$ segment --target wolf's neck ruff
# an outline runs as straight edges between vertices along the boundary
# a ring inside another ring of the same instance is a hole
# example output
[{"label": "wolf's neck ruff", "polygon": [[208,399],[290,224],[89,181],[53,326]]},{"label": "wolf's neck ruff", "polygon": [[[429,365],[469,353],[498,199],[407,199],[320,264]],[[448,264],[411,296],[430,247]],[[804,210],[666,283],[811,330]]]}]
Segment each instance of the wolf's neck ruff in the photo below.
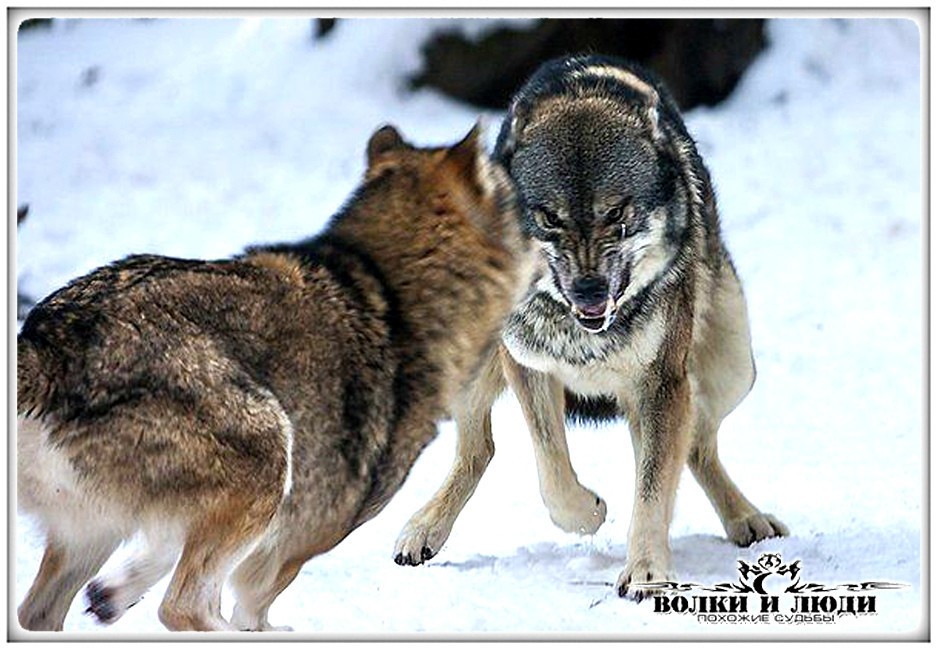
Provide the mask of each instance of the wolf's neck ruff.
[{"label": "wolf's neck ruff", "polygon": [[575,316],[570,302],[558,288],[555,280],[549,271],[536,282],[533,290],[510,315],[503,331],[503,341],[515,358],[534,368],[541,366],[531,360],[542,356],[546,359],[562,359],[571,364],[584,365],[602,362],[631,344],[635,337],[639,337],[661,307],[654,298],[678,282],[682,275],[680,256],[673,263],[650,282],[639,289],[619,297],[616,301],[607,326],[596,332],[586,329]]}]

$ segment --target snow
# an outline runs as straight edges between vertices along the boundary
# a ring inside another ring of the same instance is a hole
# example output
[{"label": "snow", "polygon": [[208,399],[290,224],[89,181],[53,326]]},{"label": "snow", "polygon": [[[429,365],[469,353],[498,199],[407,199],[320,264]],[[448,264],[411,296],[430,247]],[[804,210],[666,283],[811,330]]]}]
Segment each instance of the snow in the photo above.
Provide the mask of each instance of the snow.
[{"label": "snow", "polygon": [[[724,233],[748,295],[758,376],[753,392],[722,425],[720,450],[731,475],[753,502],[784,520],[793,534],[739,550],[725,539],[717,516],[688,472],[683,475],[671,532],[675,567],[680,579],[708,586],[737,580],[737,558],[752,562],[768,550],[802,562],[804,580],[830,584],[876,580],[907,584],[901,589],[878,593],[878,615],[802,625],[706,623],[614,597],[612,585],[625,563],[633,479],[632,455],[624,424],[570,429],[569,446],[580,479],[608,501],[608,520],[594,536],[581,538],[553,527],[541,502],[529,439],[516,400],[506,395],[494,408],[496,455],[438,557],[421,568],[400,568],[391,561],[394,541],[404,523],[442,483],[454,455],[455,429],[447,422],[387,509],[328,554],[311,560],[271,609],[270,620],[296,629],[269,639],[473,638],[661,639],[922,637],[925,621],[922,539],[925,499],[922,192],[921,35],[914,21],[874,19],[776,19],[767,24],[770,43],[727,103],[685,116],[718,187]],[[52,30],[20,33],[17,44],[17,203],[30,203],[30,215],[16,236],[18,290],[37,299],[89,269],[135,251],[207,258],[237,254],[246,244],[296,239],[316,232],[361,178],[366,138],[377,126],[390,121],[417,144],[443,144],[463,136],[482,112],[428,91],[408,92],[405,79],[419,66],[419,46],[432,31],[448,25],[476,36],[492,22],[404,19],[345,19],[324,40],[313,42],[308,19],[126,21],[109,19],[58,22]],[[64,626],[78,640],[163,633],[155,612],[167,582],[163,580],[119,622],[106,629],[82,613],[85,604],[77,598]],[[27,516],[11,515],[14,610],[36,574],[42,538]],[[487,112],[492,141],[500,114]]]}]

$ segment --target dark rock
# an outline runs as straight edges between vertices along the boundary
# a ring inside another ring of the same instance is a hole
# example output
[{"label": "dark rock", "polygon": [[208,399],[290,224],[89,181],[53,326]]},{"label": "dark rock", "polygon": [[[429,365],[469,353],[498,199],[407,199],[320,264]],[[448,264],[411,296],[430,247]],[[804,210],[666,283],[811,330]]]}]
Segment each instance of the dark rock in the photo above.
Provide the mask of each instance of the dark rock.
[{"label": "dark rock", "polygon": [[19,28],[20,30],[24,31],[37,28],[48,29],[52,27],[52,19],[45,18],[43,19],[26,19],[21,22]]},{"label": "dark rock", "polygon": [[338,19],[332,18],[319,18],[314,20],[313,19],[314,37],[314,41],[323,38],[333,30]]},{"label": "dark rock", "polygon": [[663,77],[683,110],[699,105],[714,105],[729,95],[745,70],[765,45],[764,21],[760,19],[540,19],[528,28],[501,26],[477,40],[469,40],[457,32],[439,33],[423,46],[424,68],[410,81],[413,88],[432,87],[460,100],[485,108],[503,110],[514,93],[542,62],[554,57],[578,53],[595,53],[624,57],[645,65]]}]

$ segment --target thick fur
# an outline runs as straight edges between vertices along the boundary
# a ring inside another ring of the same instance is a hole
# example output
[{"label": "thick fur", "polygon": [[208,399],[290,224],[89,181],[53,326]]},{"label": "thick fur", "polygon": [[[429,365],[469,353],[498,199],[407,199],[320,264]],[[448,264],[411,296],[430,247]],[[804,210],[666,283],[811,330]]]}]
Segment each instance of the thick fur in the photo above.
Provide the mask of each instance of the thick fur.
[{"label": "thick fur", "polygon": [[712,185],[707,171],[668,91],[649,72],[615,59],[591,56],[560,59],[545,64],[515,96],[500,133],[495,154],[517,182],[525,228],[542,248],[544,269],[531,292],[508,319],[503,336],[504,350],[488,364],[502,369],[478,376],[488,384],[473,389],[475,399],[460,425],[459,459],[446,486],[412,519],[398,541],[398,561],[419,561],[436,554],[491,456],[490,405],[507,381],[519,399],[533,437],[542,495],[553,521],[566,530],[592,534],[605,520],[605,502],[580,484],[569,461],[563,415],[594,421],[626,416],[632,436],[637,472],[627,565],[617,581],[618,593],[642,599],[648,592],[636,584],[672,579],[668,533],[682,465],[688,463],[719,515],[730,539],[740,545],[788,532],[782,523],[754,507],[730,480],[716,453],[718,425],[748,393],[755,377],[745,299],[721,235]]},{"label": "thick fur", "polygon": [[[179,560],[158,615],[170,630],[268,630],[267,610],[308,559],[333,547],[387,503],[436,432],[435,422],[466,401],[461,397],[497,343],[504,319],[530,284],[537,254],[522,231],[510,179],[485,154],[476,130],[451,148],[417,149],[406,143],[391,126],[371,136],[365,181],[320,236],[295,244],[255,247],[236,259],[211,262],[136,255],[80,277],[33,308],[18,338],[18,505],[39,519],[48,537],[41,568],[18,613],[22,627],[33,630],[60,630],[71,601],[121,542],[142,529],[148,546],[117,573],[92,580],[87,591],[89,610],[105,623],[116,619]],[[219,612],[221,589],[231,570],[237,604],[230,624]]]}]

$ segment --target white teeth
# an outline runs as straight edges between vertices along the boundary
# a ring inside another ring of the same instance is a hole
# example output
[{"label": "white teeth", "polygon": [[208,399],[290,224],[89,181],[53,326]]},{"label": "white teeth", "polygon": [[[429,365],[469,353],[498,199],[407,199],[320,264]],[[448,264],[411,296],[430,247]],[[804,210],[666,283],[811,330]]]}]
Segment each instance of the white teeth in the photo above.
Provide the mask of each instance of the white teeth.
[{"label": "white teeth", "polygon": [[604,320],[603,325],[601,330],[604,331],[608,329],[613,321],[616,308],[615,302],[610,295],[607,300],[606,308],[604,316]]},{"label": "white teeth", "polygon": [[[610,296],[607,299],[605,310],[602,316],[603,321],[602,326],[597,329],[587,327],[581,324],[583,328],[592,333],[599,333],[608,330],[614,320],[617,309],[616,301]],[[577,318],[586,318],[593,319],[598,318],[585,315],[576,305],[571,305],[573,313]]]}]

